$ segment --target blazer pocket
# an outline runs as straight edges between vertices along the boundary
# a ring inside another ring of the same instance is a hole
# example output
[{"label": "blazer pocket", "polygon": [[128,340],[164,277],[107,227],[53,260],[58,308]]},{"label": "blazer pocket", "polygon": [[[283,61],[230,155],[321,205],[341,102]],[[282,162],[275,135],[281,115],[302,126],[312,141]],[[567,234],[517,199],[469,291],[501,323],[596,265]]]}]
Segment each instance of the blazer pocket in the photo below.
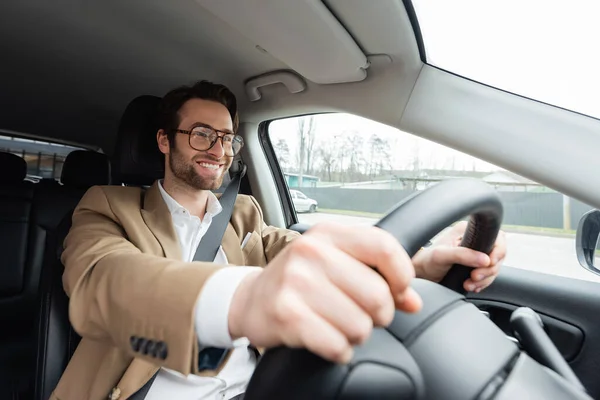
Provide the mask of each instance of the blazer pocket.
[{"label": "blazer pocket", "polygon": [[[261,237],[256,231],[253,231],[247,241],[245,245],[242,249],[242,252],[247,265],[255,266],[254,263],[264,260],[264,252],[261,245],[258,245],[262,242]],[[263,255],[256,260],[257,256],[262,254]],[[255,265],[257,266],[263,266],[262,265]]]}]

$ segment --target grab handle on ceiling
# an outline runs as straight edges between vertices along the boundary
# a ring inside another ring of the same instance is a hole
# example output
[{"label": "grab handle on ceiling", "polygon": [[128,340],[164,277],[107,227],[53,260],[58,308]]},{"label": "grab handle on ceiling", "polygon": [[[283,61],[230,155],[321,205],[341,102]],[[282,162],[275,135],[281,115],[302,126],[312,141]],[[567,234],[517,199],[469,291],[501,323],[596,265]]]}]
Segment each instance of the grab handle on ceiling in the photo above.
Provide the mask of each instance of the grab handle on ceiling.
[{"label": "grab handle on ceiling", "polygon": [[258,76],[250,79],[245,84],[246,93],[250,101],[257,101],[261,99],[262,95],[259,90],[259,88],[270,85],[281,83],[287,88],[290,93],[300,93],[306,89],[306,83],[302,78],[292,72],[284,71],[277,71]]}]

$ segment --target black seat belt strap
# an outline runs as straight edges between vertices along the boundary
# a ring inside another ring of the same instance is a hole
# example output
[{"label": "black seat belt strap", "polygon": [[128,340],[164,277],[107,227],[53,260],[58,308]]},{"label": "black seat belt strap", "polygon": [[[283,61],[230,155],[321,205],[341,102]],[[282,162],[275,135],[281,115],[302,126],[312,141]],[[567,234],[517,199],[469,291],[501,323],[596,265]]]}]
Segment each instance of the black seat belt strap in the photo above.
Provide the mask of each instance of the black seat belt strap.
[{"label": "black seat belt strap", "polygon": [[239,173],[235,175],[225,190],[219,200],[222,207],[222,211],[214,217],[208,230],[200,242],[195,253],[193,260],[196,261],[213,262],[220,247],[225,232],[231,217],[242,178],[245,174],[247,167],[244,165]]},{"label": "black seat belt strap", "polygon": [[[245,174],[247,169],[246,165],[241,165],[241,169],[232,179],[219,200],[223,211],[214,217],[209,228],[203,237],[194,255],[193,261],[213,262],[218,251],[221,245],[222,239],[230,220],[242,179]],[[216,369],[215,362],[218,364],[223,360],[226,353],[226,349],[213,348],[204,348],[200,353],[199,360],[202,365],[198,368],[205,369]],[[147,383],[129,398],[131,400],[144,400],[158,374],[157,371],[150,379]]]}]

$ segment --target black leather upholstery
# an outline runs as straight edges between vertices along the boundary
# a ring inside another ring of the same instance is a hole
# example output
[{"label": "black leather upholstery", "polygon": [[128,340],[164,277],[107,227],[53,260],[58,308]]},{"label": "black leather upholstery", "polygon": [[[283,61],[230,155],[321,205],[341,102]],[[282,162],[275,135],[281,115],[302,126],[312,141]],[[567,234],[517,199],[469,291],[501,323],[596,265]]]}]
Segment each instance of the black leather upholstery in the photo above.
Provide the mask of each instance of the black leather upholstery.
[{"label": "black leather upholstery", "polygon": [[37,327],[36,334],[37,342],[35,367],[32,372],[35,376],[33,388],[35,399],[47,399],[56,385],[80,339],[70,326],[68,314],[68,299],[63,289],[62,276],[64,268],[60,260],[62,245],[70,227],[72,212],[87,189],[95,185],[106,185],[110,183],[110,165],[107,155],[84,150],[71,152],[64,163],[61,178],[62,185],[54,181],[42,181],[37,185],[34,205],[36,228],[44,233],[44,243],[43,266],[38,301]]},{"label": "black leather upholstery", "polygon": [[79,189],[87,189],[94,185],[105,185],[109,183],[111,175],[110,164],[107,160],[107,156],[97,152],[82,150],[76,150],[69,154],[64,163],[61,178],[61,183],[67,187]]},{"label": "black leather upholstery", "polygon": [[37,356],[34,400],[46,400],[54,389],[76,348],[80,338],[70,325],[68,314],[68,299],[63,289],[62,276],[64,268],[60,260],[63,241],[71,226],[71,213],[87,188],[91,186],[109,184],[110,169],[112,168],[112,183],[124,183],[130,185],[151,185],[154,180],[163,176],[163,158],[156,145],[154,119],[160,99],[152,96],[142,96],[133,100],[127,108],[121,120],[117,144],[111,164],[105,156],[97,153],[93,155],[85,152],[72,152],[64,164],[61,179],[63,185],[60,189],[48,188],[48,197],[54,199],[52,207],[60,209],[61,220],[52,220],[53,232],[46,241],[46,251],[40,291],[37,339]]},{"label": "black leather upholstery", "polygon": [[0,155],[0,183],[19,183],[23,181],[26,176],[27,170],[27,166],[26,161],[22,158],[18,156],[11,153],[1,152]]},{"label": "black leather upholstery", "polygon": [[34,309],[41,262],[36,246],[40,239],[36,231],[31,229],[34,194],[34,184],[24,180],[27,166],[23,159],[10,153],[0,153],[0,250],[2,254],[2,261],[0,265],[0,328],[0,398],[5,398],[6,393],[25,390],[27,386],[26,378],[28,365],[32,359],[31,342],[34,318],[32,316]]},{"label": "black leather upholstery", "polygon": [[158,149],[156,138],[158,127],[156,117],[161,98],[153,96],[146,95],[135,98],[128,106],[121,119],[115,152],[112,160],[113,174],[113,182],[123,183],[129,185],[148,186],[164,176],[164,165],[163,156]]}]

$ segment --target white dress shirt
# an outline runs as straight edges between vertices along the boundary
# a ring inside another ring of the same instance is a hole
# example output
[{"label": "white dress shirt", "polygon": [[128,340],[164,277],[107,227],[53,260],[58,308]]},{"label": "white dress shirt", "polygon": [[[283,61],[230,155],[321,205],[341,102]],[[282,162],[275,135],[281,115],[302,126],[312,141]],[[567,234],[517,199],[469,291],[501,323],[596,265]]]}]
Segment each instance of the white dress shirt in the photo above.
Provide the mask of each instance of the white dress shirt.
[{"label": "white dress shirt", "polygon": [[[248,348],[249,341],[245,338],[233,341],[229,333],[228,324],[228,314],[231,301],[236,288],[246,275],[260,267],[230,267],[219,270],[210,277],[205,284],[197,302],[195,312],[195,325],[200,347],[211,347],[233,348],[229,361],[216,377],[203,377],[191,374],[187,376],[166,368],[161,368],[147,395],[145,400],[162,400],[166,399],[191,400],[229,399],[244,392],[256,365],[256,359],[253,351]],[[166,192],[159,181],[158,187],[172,217],[172,221],[179,240],[183,261],[192,261],[200,241],[208,229],[214,217],[223,210],[214,193],[209,192],[205,216],[202,220],[192,215]],[[214,259],[214,263],[227,264],[227,258],[221,246]],[[245,239],[241,247],[245,245]]]}]

